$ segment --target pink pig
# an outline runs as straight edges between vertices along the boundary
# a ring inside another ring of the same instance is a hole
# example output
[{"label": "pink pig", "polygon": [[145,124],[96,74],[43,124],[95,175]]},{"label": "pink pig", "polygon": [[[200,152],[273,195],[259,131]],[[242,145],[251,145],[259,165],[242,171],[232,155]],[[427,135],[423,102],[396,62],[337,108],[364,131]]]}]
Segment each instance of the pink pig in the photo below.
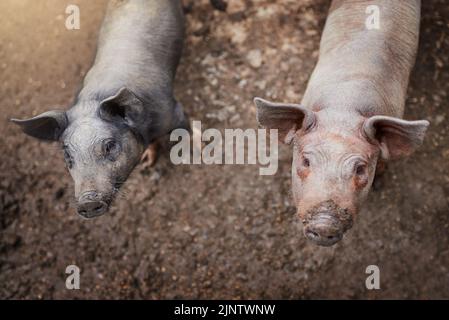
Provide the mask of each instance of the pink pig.
[{"label": "pink pig", "polygon": [[[318,245],[330,246],[342,239],[344,233],[351,228],[358,211],[369,191],[377,169],[382,162],[410,155],[423,141],[429,122],[425,120],[407,121],[402,119],[409,76],[414,63],[418,42],[421,2],[416,0],[400,1],[383,0],[367,1],[333,0],[321,39],[319,60],[310,79],[301,104],[274,103],[258,98],[254,99],[257,109],[257,121],[264,127],[278,130],[281,141],[293,145],[292,182],[293,195],[298,214],[304,225],[304,235]],[[379,29],[369,29],[365,23],[367,16],[367,6],[376,5],[379,11]]]}]

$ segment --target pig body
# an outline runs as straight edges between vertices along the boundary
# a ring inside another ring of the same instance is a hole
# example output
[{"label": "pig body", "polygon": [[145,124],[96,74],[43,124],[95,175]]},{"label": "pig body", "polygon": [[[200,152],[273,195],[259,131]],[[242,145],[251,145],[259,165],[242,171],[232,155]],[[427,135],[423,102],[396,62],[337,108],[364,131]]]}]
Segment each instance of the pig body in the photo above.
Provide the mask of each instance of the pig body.
[{"label": "pig body", "polygon": [[[321,39],[319,60],[312,74],[302,100],[301,104],[315,111],[326,109],[334,109],[339,112],[355,112],[366,117],[379,114],[397,117],[403,117],[406,93],[410,73],[413,67],[418,46],[420,11],[420,1],[415,0],[405,1],[340,1],[332,2]],[[376,5],[379,9],[379,29],[368,29],[365,24],[367,18],[366,7]]]},{"label": "pig body", "polygon": [[[258,120],[261,125],[278,130],[282,141],[293,146],[292,181],[293,196],[299,216],[303,220],[305,237],[320,245],[328,246],[337,242],[352,225],[353,221],[371,186],[378,163],[410,154],[422,143],[428,124],[426,120],[416,121],[402,120],[409,76],[414,63],[418,44],[420,9],[420,1],[392,1],[386,0],[368,1],[334,0],[331,5],[321,40],[319,59],[310,79],[301,104],[272,103],[259,98],[255,99]],[[368,29],[365,24],[367,6],[377,5],[380,15],[380,29]]]},{"label": "pig body", "polygon": [[[173,97],[173,83],[177,67],[182,51],[184,32],[184,19],[179,1],[173,0],[112,0],[109,4],[100,32],[97,52],[94,64],[85,77],[83,87],[78,96],[77,102],[93,100],[104,100],[117,94],[122,88],[126,88],[140,98],[146,104],[140,119],[148,129],[153,130],[150,121],[160,127],[170,127],[177,110],[176,102]],[[87,105],[80,103],[76,103],[69,113],[74,117],[79,117]],[[155,112],[151,104],[158,104],[157,123],[153,117]],[[151,140],[151,134],[142,137],[146,140]],[[92,110],[87,106],[87,112],[92,114]]]},{"label": "pig body", "polygon": [[151,142],[177,128],[186,127],[187,123],[180,105],[173,97],[173,82],[182,50],[184,30],[184,20],[180,2],[173,0],[110,0],[101,29],[95,61],[85,78],[82,87],[71,108],[66,111],[49,111],[30,119],[24,120],[11,119],[21,126],[24,132],[36,138],[52,141],[61,141],[66,162],[75,183],[75,197],[77,201],[77,210],[83,216],[88,218],[97,216],[106,212],[116,193],[139,161],[144,150]]}]

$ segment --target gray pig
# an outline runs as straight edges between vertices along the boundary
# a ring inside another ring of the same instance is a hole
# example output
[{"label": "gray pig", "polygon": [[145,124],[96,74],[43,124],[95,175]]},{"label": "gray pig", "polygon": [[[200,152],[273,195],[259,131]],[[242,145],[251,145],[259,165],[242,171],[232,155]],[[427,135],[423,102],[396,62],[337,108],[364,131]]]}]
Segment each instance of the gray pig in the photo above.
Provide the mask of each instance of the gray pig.
[{"label": "gray pig", "polygon": [[[292,179],[293,196],[298,213],[304,225],[304,235],[317,245],[328,246],[335,244],[352,225],[353,221],[371,186],[377,167],[385,161],[409,155],[421,144],[428,126],[428,121],[407,121],[402,119],[409,76],[414,63],[418,42],[421,1],[395,1],[387,0],[365,1],[333,0],[321,39],[319,59],[310,79],[301,104],[272,103],[255,97],[259,125],[277,130],[282,141],[293,146]],[[380,11],[380,28],[369,30],[365,24],[367,17],[366,10],[369,5],[376,5]]]},{"label": "gray pig", "polygon": [[75,183],[75,195],[79,215],[88,218],[99,216],[107,211],[114,197],[140,159],[145,149],[156,139],[176,128],[184,128],[188,126],[180,105],[173,97],[173,82],[183,46],[184,20],[181,5],[177,0],[113,0],[109,3],[101,29],[95,62],[86,76],[82,87],[72,107],[66,111],[49,111],[27,120],[11,119],[27,134],[36,138],[49,141],[60,141],[68,169]]}]

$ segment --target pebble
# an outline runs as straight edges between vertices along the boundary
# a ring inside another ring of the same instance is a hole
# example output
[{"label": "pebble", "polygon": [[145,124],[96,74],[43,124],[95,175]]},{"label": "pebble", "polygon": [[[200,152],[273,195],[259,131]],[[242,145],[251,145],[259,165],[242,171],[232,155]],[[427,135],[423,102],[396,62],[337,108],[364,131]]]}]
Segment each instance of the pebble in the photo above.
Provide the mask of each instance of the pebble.
[{"label": "pebble", "polygon": [[257,88],[261,90],[265,90],[266,86],[266,81],[264,80],[258,80],[260,81],[256,81],[254,84]]},{"label": "pebble", "polygon": [[231,42],[235,43],[236,44],[243,44],[247,38],[247,31],[245,27],[241,25],[237,24],[233,24],[232,28],[227,32],[231,34]]},{"label": "pebble", "polygon": [[254,68],[259,68],[262,64],[262,54],[261,50],[257,49],[254,49],[250,51],[249,52],[247,55],[247,59],[250,65]]},{"label": "pebble", "polygon": [[437,125],[441,124],[444,120],[445,119],[444,115],[438,115],[437,117],[436,115],[435,121],[436,125]]}]

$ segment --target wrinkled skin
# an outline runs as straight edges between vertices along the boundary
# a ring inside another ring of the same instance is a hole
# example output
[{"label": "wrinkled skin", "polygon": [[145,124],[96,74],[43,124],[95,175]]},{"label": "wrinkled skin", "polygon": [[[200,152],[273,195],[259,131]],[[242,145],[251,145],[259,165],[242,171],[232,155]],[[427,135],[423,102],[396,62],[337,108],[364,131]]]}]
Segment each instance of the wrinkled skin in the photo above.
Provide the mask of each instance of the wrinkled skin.
[{"label": "wrinkled skin", "polygon": [[340,112],[330,108],[317,111],[312,111],[300,105],[273,103],[256,97],[258,122],[263,126],[272,129],[277,129],[282,142],[293,145],[292,180],[292,191],[298,214],[303,223],[305,236],[314,243],[324,246],[330,246],[341,240],[345,232],[351,228],[361,206],[368,194],[373,181],[378,163],[408,155],[414,151],[422,142],[428,125],[428,121],[407,121],[393,117],[377,116],[366,118],[356,112]]},{"label": "wrinkled skin", "polygon": [[180,105],[175,102],[172,110],[165,114],[156,111],[151,112],[150,121],[146,121],[146,112],[151,110],[154,105],[148,106],[132,92],[126,88],[121,88],[117,94],[99,101],[78,101],[69,111],[49,111],[30,119],[23,120],[11,119],[20,126],[25,133],[36,138],[48,141],[59,141],[64,154],[66,165],[74,181],[77,212],[85,218],[93,218],[105,213],[119,190],[139,161],[145,149],[151,142],[178,127],[186,127],[186,120],[182,112]]},{"label": "wrinkled skin", "polygon": [[143,143],[125,126],[113,126],[106,122],[95,118],[85,118],[75,121],[66,129],[62,137],[62,146],[67,167],[74,181],[75,189],[75,197],[77,201],[77,210],[81,215],[89,218],[103,214],[108,208],[119,189],[138,162],[143,151]]},{"label": "wrinkled skin", "polygon": [[357,124],[354,128],[347,127],[343,130],[337,130],[332,126],[334,115],[328,112],[317,113],[317,122],[304,134],[299,133],[295,136],[293,146],[292,181],[293,196],[299,216],[304,224],[306,236],[312,240],[321,236],[321,240],[315,239],[322,245],[330,245],[341,239],[344,233],[351,228],[359,207],[366,198],[373,180],[379,155],[379,149],[367,142],[359,133]]}]

